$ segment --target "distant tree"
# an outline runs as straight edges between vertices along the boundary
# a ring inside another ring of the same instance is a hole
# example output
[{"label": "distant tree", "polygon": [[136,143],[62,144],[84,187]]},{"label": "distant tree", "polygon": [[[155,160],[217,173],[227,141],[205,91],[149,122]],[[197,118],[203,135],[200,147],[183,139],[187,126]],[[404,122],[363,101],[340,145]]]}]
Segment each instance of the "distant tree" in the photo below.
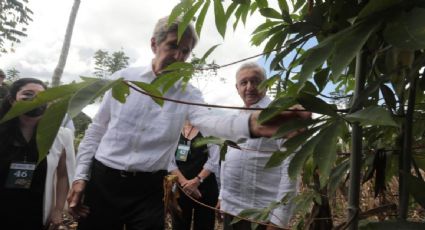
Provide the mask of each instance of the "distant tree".
[{"label": "distant tree", "polygon": [[19,38],[27,36],[26,31],[26,27],[32,19],[30,15],[34,13],[27,7],[28,0],[23,0],[5,1],[1,0],[0,3],[0,53],[4,53],[8,52],[7,44],[6,43],[7,41],[11,42],[10,46],[11,46],[10,50],[13,51],[13,45],[20,42]]},{"label": "distant tree", "polygon": [[6,81],[11,82],[13,82],[19,79],[20,77],[20,73],[17,69],[13,67],[13,68],[7,70],[6,79]]},{"label": "distant tree", "polygon": [[73,29],[75,22],[80,3],[80,0],[74,0],[74,3],[69,18],[65,36],[59,60],[52,77],[52,81],[51,83],[53,87],[60,85],[63,72],[66,62],[70,46],[72,35]]},{"label": "distant tree", "polygon": [[80,112],[79,114],[72,119],[75,127],[75,143],[74,143],[76,147],[78,146],[80,141],[81,141],[82,137],[84,137],[85,131],[90,123],[92,122],[92,119],[87,115],[83,112]]},{"label": "distant tree", "polygon": [[95,66],[95,70],[94,75],[100,78],[105,78],[108,73],[108,61],[109,55],[107,51],[97,50],[95,53],[94,58]]},{"label": "distant tree", "polygon": [[128,66],[129,62],[129,57],[122,51],[123,50],[114,52],[110,55],[109,55],[108,51],[104,51],[99,49],[95,53],[94,57],[95,66],[95,70],[94,75],[100,78],[104,78],[109,75],[110,75],[115,72]]},{"label": "distant tree", "polygon": [[113,73],[128,66],[129,62],[128,64],[129,57],[121,50],[122,51],[117,51],[113,53],[112,54],[110,58],[109,57],[108,69],[110,73]]}]

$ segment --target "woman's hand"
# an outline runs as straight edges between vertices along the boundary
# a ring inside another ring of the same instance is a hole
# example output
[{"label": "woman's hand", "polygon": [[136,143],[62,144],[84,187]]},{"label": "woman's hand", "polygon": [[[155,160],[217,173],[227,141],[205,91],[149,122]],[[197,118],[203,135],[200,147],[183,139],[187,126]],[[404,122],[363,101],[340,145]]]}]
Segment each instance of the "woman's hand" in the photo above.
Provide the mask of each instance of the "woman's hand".
[{"label": "woman's hand", "polygon": [[185,181],[187,182],[183,184],[182,185],[183,189],[190,195],[194,196],[192,197],[199,199],[197,198],[203,197],[198,189],[199,184],[200,186],[200,182],[198,178],[194,178],[190,180]]}]

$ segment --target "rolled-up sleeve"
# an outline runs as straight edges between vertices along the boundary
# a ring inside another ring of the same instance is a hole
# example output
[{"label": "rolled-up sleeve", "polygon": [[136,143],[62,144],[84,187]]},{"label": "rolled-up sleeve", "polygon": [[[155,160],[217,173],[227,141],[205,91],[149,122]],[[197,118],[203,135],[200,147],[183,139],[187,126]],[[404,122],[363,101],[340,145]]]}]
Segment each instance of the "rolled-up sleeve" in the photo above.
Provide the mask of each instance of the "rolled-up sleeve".
[{"label": "rolled-up sleeve", "polygon": [[88,180],[90,179],[90,169],[93,159],[101,140],[107,129],[108,125],[111,115],[111,104],[112,98],[110,90],[109,92],[105,94],[105,95],[97,113],[92,122],[89,126],[85,133],[85,135],[79,146],[76,160],[77,160],[76,172],[75,173],[74,181],[79,179]]},{"label": "rolled-up sleeve", "polygon": [[216,174],[218,173],[219,161],[219,155],[220,149],[218,145],[209,144],[208,147],[208,158],[203,167],[205,169],[211,172],[212,173]]}]

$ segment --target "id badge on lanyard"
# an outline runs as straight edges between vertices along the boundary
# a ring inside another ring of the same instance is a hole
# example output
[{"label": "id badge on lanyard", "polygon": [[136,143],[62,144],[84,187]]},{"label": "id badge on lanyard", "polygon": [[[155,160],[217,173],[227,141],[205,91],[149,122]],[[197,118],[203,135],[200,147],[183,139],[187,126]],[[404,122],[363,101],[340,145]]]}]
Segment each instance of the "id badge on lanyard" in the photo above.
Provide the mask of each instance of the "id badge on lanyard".
[{"label": "id badge on lanyard", "polygon": [[28,189],[30,188],[36,166],[36,162],[12,162],[10,166],[8,176],[7,178],[5,187],[7,188],[11,188]]},{"label": "id badge on lanyard", "polygon": [[177,161],[181,161],[185,162],[187,159],[188,155],[190,151],[190,145],[179,144],[176,152],[176,159]]}]

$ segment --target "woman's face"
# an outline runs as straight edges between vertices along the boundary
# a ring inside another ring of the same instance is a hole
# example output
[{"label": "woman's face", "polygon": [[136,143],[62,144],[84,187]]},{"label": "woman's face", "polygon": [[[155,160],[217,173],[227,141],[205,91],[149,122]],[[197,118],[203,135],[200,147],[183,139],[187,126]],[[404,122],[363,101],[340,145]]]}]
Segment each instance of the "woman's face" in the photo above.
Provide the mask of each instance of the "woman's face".
[{"label": "woman's face", "polygon": [[29,83],[25,85],[17,92],[16,97],[16,101],[31,100],[40,92],[44,91],[45,90],[43,86],[39,84],[33,83]]}]

